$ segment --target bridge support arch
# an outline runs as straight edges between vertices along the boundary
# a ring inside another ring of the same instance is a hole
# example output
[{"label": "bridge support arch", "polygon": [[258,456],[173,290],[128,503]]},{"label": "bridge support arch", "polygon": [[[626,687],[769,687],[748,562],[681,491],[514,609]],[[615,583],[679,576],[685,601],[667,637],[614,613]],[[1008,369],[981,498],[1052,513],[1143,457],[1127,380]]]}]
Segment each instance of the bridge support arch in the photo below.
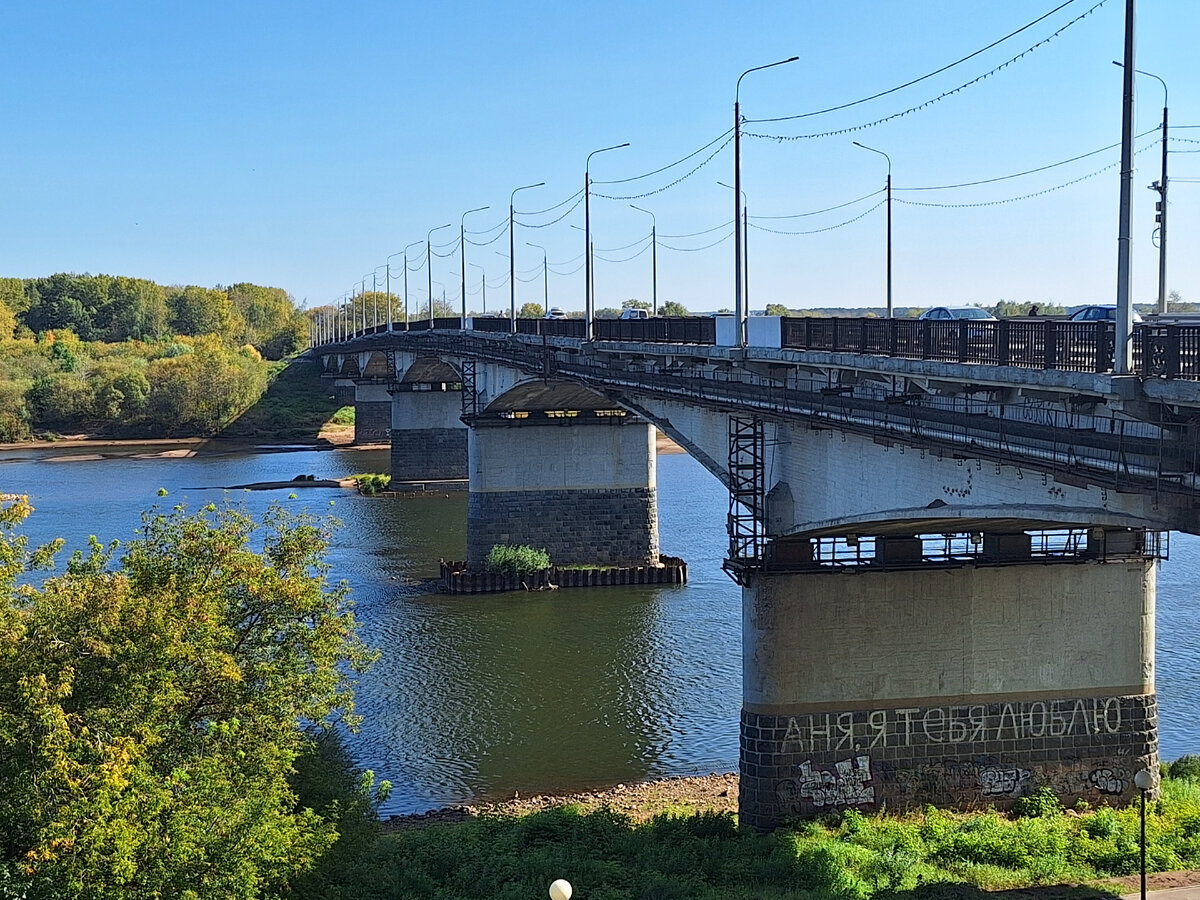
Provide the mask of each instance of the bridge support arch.
[{"label": "bridge support arch", "polygon": [[1156,560],[1133,554],[1122,559],[874,570],[747,573],[744,581],[740,820],[760,828],[836,810],[918,807],[927,803],[952,807],[1007,806],[1041,787],[1049,787],[1068,805],[1079,799],[1122,805],[1136,796],[1132,775],[1157,764],[1157,725],[1153,670]]}]

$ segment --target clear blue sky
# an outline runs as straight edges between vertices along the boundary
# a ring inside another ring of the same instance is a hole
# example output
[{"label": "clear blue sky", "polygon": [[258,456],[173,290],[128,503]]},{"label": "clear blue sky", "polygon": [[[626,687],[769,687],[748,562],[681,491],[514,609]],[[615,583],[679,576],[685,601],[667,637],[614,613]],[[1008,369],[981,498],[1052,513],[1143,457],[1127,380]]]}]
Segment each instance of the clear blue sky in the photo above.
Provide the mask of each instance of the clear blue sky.
[{"label": "clear blue sky", "polygon": [[[0,274],[27,277],[66,271],[136,275],[167,284],[255,282],[284,288],[311,307],[334,301],[393,254],[445,222],[434,243],[455,241],[464,210],[489,205],[466,220],[475,232],[506,221],[512,188],[543,180],[546,186],[517,194],[518,303],[542,299],[539,243],[549,251],[551,305],[582,309],[583,208],[539,229],[571,206],[534,216],[582,190],[585,157],[597,148],[628,141],[632,146],[592,158],[594,194],[640,199],[592,199],[598,307],[650,296],[650,252],[618,263],[645,246],[651,217],[628,208],[630,201],[655,213],[659,233],[658,296],[700,311],[731,305],[733,241],[688,253],[730,233],[732,145],[670,189],[721,144],[657,176],[617,185],[601,182],[641,175],[685,157],[732,128],[734,84],[743,70],[797,54],[801,61],[745,77],[740,90],[747,119],[800,115],[886,90],[966,56],[1054,9],[1062,0],[841,0],[837,3],[691,2],[222,2],[53,2],[4,4],[0,64],[9,136],[0,145]],[[743,179],[753,223],[749,238],[751,306],[883,305],[885,209],[820,234],[781,235],[835,226],[868,211],[883,195],[830,213],[794,219],[771,219],[840,205],[883,188],[886,162],[850,143],[856,139],[890,154],[894,175],[895,299],[898,306],[997,301],[1113,302],[1115,290],[1119,150],[1112,150],[1033,175],[970,188],[915,192],[904,188],[977,181],[1044,166],[1119,142],[1124,3],[1109,0],[1046,44],[973,86],[903,117],[851,133],[787,141],[744,138]],[[787,137],[857,126],[907,110],[995,69],[1095,6],[1098,0],[1075,0],[1041,23],[937,77],[838,113],[746,126],[746,133]],[[1194,0],[1139,0],[1137,65],[1169,83],[1172,126],[1200,125],[1196,52],[1200,7]],[[1178,128],[1171,146],[1170,288],[1200,301],[1200,182],[1200,129]],[[1134,300],[1148,303],[1157,293],[1157,251],[1151,243],[1159,147],[1138,155],[1134,184]],[[489,308],[508,304],[507,235],[487,246],[467,245],[468,260],[487,270]],[[1153,130],[1162,121],[1160,83],[1139,76],[1137,131]],[[994,206],[950,208],[899,202],[973,204],[1018,197],[1064,184],[1112,164],[1104,173],[1036,198]],[[458,304],[459,257],[434,258],[433,277]],[[425,298],[424,268],[409,275],[414,304]],[[470,268],[469,307],[480,308],[479,269]]]}]

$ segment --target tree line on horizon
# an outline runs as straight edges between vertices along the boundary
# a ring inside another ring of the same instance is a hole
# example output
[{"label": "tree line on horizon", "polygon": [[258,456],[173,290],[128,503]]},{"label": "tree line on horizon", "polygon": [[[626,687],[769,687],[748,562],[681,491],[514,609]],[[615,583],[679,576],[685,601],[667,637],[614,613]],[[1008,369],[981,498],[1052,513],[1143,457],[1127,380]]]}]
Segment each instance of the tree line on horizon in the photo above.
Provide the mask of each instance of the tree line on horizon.
[{"label": "tree line on horizon", "polygon": [[310,320],[284,289],[244,283],[213,287],[160,285],[150,280],[121,276],[61,273],[40,278],[0,278],[0,443],[25,439],[35,433],[106,433],[124,436],[209,435],[254,404],[266,389],[272,364],[307,346]]}]

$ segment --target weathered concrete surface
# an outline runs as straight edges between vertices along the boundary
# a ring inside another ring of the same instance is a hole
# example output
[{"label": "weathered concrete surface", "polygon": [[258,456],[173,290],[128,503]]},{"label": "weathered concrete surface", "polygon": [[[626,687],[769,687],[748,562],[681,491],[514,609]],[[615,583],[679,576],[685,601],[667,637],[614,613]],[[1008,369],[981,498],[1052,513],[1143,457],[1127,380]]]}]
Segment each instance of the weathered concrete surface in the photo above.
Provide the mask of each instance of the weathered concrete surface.
[{"label": "weathered concrete surface", "polygon": [[390,405],[391,475],[394,482],[467,478],[467,427],[461,420],[461,393],[457,391],[429,390],[399,390],[392,395]]},{"label": "weathered concrete surface", "polygon": [[760,827],[840,808],[995,805],[1002,808],[1045,784],[1066,800],[1125,802],[1133,797],[1132,774],[1157,763],[1157,725],[1153,678],[1155,562],[1131,561],[897,571],[757,576],[744,592],[743,714],[741,730],[742,820]]},{"label": "weathered concrete surface", "polygon": [[334,393],[335,401],[341,406],[354,406],[356,399],[356,385],[352,378],[347,377],[334,379]]},{"label": "weathered concrete surface", "polygon": [[468,501],[468,567],[479,568],[493,544],[526,544],[547,550],[556,565],[589,564],[632,566],[657,563],[659,551],[654,430],[647,422],[618,419],[597,420],[563,419],[550,424],[479,424],[469,432],[470,490]]},{"label": "weathered concrete surface", "polygon": [[392,414],[392,399],[388,393],[386,384],[378,383],[357,383],[354,403],[355,409],[355,443],[359,444],[387,442],[390,438]]}]

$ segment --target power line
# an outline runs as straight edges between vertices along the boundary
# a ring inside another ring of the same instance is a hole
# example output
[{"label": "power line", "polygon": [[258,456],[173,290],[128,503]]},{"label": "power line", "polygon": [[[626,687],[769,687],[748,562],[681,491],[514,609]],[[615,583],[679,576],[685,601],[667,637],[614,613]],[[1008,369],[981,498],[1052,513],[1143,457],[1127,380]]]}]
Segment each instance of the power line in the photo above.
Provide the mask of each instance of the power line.
[{"label": "power line", "polygon": [[731,135],[733,131],[732,127],[711,141],[686,156],[667,165],[643,174],[622,179],[601,181],[594,181],[593,184],[602,185],[610,185],[627,183],[649,177],[658,174],[683,163],[707,149],[718,141]]},{"label": "power line", "polygon": [[[1003,37],[955,61],[917,78],[869,96],[854,101],[823,109],[789,116],[759,119],[746,119],[747,123],[757,122],[762,123],[794,120],[822,115],[856,106],[905,89],[949,70],[999,45],[1034,26],[1077,1],[1067,0],[1065,2],[1027,24]],[[1052,39],[1075,23],[1089,15],[1104,4],[1108,0],[1101,0],[1090,9],[1055,32],[1050,36],[1017,56],[1011,62]]]},{"label": "power line", "polygon": [[[865,130],[921,110],[958,93],[994,75],[1053,40],[1073,25],[1090,15],[1108,0],[1100,0],[1097,4],[1047,37],[987,72],[931,99],[902,111],[865,123],[823,132],[789,136],[754,133],[743,133],[747,137],[787,142],[843,135]],[[747,124],[777,122],[797,119],[845,108],[854,104],[847,104],[826,110],[792,116],[761,119],[747,120]],[[871,97],[854,103],[864,102]]]},{"label": "power line", "polygon": [[749,216],[751,220],[759,219],[762,220],[779,220],[808,217],[844,208],[855,204],[885,192],[886,188],[881,188],[877,190],[856,199],[833,206],[818,210],[795,214],[772,216]]},{"label": "power line", "polygon": [[668,184],[657,189],[632,195],[608,195],[594,192],[593,196],[601,197],[605,199],[616,200],[629,200],[640,199],[661,193],[677,185],[695,174],[722,151],[734,139],[731,133],[723,143],[706,158],[691,170]]},{"label": "power line", "polygon": [[[1044,171],[1087,158],[1120,146],[1119,142],[1099,149],[1064,160],[1025,171],[997,177],[964,183],[934,186],[910,187],[911,188],[895,187],[895,191],[918,191],[941,190],[974,186],[998,182]],[[1157,127],[1135,135],[1136,140],[1158,131]],[[1161,142],[1157,141],[1152,146]]]},{"label": "power line", "polygon": [[666,249],[681,252],[697,252],[709,249],[722,243],[732,237],[734,232],[731,228],[729,233],[715,241],[702,247],[688,248],[675,247],[660,241],[658,247]]},{"label": "power line", "polygon": [[803,231],[788,231],[768,228],[751,223],[751,227],[757,230],[775,234],[792,236],[817,234],[841,228],[858,221],[886,204],[886,198],[857,216],[837,224],[818,229]]}]

